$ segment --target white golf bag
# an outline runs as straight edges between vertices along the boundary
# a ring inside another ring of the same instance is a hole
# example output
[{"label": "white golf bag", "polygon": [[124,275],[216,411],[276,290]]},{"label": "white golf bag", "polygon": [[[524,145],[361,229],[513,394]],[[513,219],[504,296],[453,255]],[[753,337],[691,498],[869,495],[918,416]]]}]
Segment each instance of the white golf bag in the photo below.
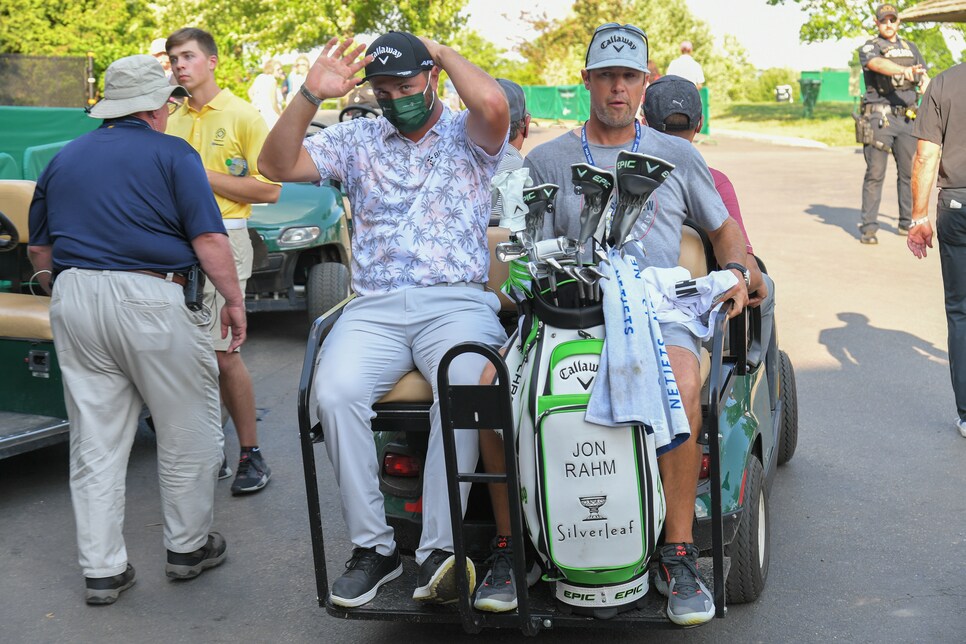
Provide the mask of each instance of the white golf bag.
[{"label": "white golf bag", "polygon": [[[559,602],[577,612],[604,618],[634,607],[648,590],[647,568],[665,517],[665,504],[657,464],[654,438],[641,427],[607,427],[586,422],[584,416],[596,376],[605,334],[601,304],[569,307],[551,302],[535,285],[517,334],[507,354],[517,438],[522,506],[526,527]],[[559,303],[575,298],[573,284],[564,282],[553,296]]]}]

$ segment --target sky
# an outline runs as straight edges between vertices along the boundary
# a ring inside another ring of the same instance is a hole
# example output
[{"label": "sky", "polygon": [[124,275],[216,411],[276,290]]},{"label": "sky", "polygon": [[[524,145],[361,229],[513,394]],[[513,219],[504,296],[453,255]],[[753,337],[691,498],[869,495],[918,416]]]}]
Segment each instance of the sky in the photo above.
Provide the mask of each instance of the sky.
[{"label": "sky", "polygon": [[[794,3],[773,7],[766,4],[765,0],[685,0],[693,14],[709,23],[719,46],[725,34],[735,35],[748,52],[750,61],[758,68],[787,67],[797,70],[809,70],[826,68],[847,68],[851,54],[865,38],[808,45],[800,45],[798,33],[805,16]],[[566,0],[528,0],[526,4],[501,0],[468,0],[469,26],[497,45],[509,50],[533,34],[528,33],[528,25],[519,19],[521,7],[526,5],[527,11],[537,14],[544,12],[551,18],[559,18],[566,15],[572,3]],[[648,25],[639,25],[646,31]],[[872,23],[870,18],[869,23],[871,33]]]}]

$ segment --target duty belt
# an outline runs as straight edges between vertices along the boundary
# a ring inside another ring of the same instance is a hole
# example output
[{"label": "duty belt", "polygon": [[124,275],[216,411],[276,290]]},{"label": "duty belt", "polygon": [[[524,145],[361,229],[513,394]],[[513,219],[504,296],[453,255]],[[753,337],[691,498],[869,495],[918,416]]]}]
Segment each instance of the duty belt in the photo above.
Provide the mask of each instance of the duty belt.
[{"label": "duty belt", "polygon": [[914,114],[917,109],[915,106],[907,106],[880,104],[865,104],[863,107],[863,113],[865,116],[875,113],[893,114],[897,116],[906,116],[907,111],[912,110]]}]

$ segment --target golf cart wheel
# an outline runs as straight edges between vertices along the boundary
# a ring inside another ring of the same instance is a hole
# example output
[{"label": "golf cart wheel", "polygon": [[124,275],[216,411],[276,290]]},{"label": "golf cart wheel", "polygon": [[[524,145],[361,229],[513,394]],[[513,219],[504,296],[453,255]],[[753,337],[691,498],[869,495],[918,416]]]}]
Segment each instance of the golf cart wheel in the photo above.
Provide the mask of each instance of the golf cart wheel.
[{"label": "golf cart wheel", "polygon": [[734,539],[726,549],[726,555],[731,556],[731,567],[726,583],[726,596],[729,603],[748,603],[757,600],[764,586],[768,572],[770,556],[770,534],[768,499],[764,486],[764,472],[761,463],[756,456],[752,455],[749,460],[746,476],[744,504],[739,527]]},{"label": "golf cart wheel", "polygon": [[783,351],[779,351],[779,366],[781,413],[780,435],[777,459],[777,464],[782,465],[790,461],[796,451],[798,435],[798,416],[797,393],[794,370],[788,355]]},{"label": "golf cart wheel", "polygon": [[18,230],[16,226],[7,216],[0,212],[0,252],[6,252],[15,250],[20,240]]},{"label": "golf cart wheel", "polygon": [[313,266],[309,270],[306,287],[307,308],[310,321],[313,321],[347,297],[349,290],[349,271],[343,264],[332,262],[324,262]]}]

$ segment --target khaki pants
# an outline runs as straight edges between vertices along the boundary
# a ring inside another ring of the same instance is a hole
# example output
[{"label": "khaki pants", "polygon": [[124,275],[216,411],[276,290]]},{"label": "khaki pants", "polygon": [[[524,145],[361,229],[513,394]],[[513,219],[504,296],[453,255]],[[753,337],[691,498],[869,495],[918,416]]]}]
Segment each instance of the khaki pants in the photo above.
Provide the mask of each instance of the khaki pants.
[{"label": "khaki pants", "polygon": [[[246,289],[247,279],[251,276],[253,263],[253,250],[247,227],[239,229],[231,229],[227,231],[229,238],[241,289],[243,297]],[[221,325],[220,321],[221,311],[225,304],[225,300],[221,293],[217,292],[210,280],[206,280],[204,291],[204,303],[212,313],[211,320],[210,334],[215,351],[227,351],[231,341],[231,332],[225,338],[221,338]]]},{"label": "khaki pants", "polygon": [[86,577],[106,577],[124,572],[128,561],[123,534],[126,470],[142,404],[146,403],[152,412],[157,435],[158,472],[163,515],[163,543],[168,550],[185,553],[203,547],[212,523],[214,489],[224,443],[219,420],[218,370],[208,333],[208,314],[191,312],[185,307],[182,287],[155,277],[131,272],[70,269],[57,276],[50,309],[51,326],[62,373],[70,428],[70,485],[76,521],[80,564]]}]

